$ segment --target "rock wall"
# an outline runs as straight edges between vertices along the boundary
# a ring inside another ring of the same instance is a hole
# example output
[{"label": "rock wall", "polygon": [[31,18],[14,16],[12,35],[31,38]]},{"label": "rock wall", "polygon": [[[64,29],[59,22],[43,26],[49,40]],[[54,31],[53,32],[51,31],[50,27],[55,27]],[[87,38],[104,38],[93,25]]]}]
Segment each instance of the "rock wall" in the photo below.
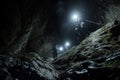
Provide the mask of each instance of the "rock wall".
[{"label": "rock wall", "polygon": [[100,79],[107,80],[115,80],[120,79],[119,75],[120,69],[120,62],[119,64],[120,56],[120,22],[115,20],[115,21],[109,23],[102,27],[96,31],[92,33],[84,40],[77,46],[72,47],[71,49],[61,55],[57,58],[56,59],[53,63],[53,64],[57,70],[61,72],[60,75],[59,80],[67,79],[74,80],[78,80],[82,79],[87,80],[102,80]]},{"label": "rock wall", "polygon": [[18,55],[18,54],[13,56],[5,55],[0,55],[0,76],[1,80],[56,80],[58,77],[58,73],[51,64],[40,57],[39,56],[38,54],[34,52],[29,52],[31,53],[27,53],[25,54],[24,52],[24,55]]},{"label": "rock wall", "polygon": [[[1,11],[2,15],[1,16],[2,25],[0,31],[0,79],[3,80],[56,80],[57,76],[58,78],[58,73],[51,64],[42,58],[42,55],[45,53],[41,51],[45,50],[47,52],[45,56],[48,57],[49,57],[51,54],[53,58],[52,51],[50,54],[49,49],[50,48],[41,48],[47,45],[44,43],[48,43],[49,47],[53,48],[52,47],[52,42],[47,42],[47,41],[44,34],[44,30],[46,26],[50,15],[51,15],[51,11],[54,3],[51,3],[51,0],[4,0],[4,1],[0,3],[3,5]],[[46,55],[49,54],[48,56]]]},{"label": "rock wall", "polygon": [[[0,30],[1,34],[0,35],[1,39],[0,40],[0,53],[5,53],[16,54],[24,52],[29,52],[33,51],[39,53],[42,57],[43,52],[41,52],[42,47],[40,47],[44,45],[44,43],[48,43],[46,40],[45,36],[44,31],[48,22],[48,20],[52,13],[51,12],[53,8],[53,3],[49,0],[44,1],[36,0],[37,1],[31,0],[22,0],[14,1],[16,0],[8,1],[10,0],[5,0],[2,2],[2,6],[3,5],[1,10],[2,10],[1,20],[3,25]],[[52,42],[49,42],[51,46],[52,48]],[[48,54],[50,54],[52,55],[52,52]],[[52,57],[54,56],[50,56]],[[49,50],[48,51],[49,53]],[[46,55],[47,57],[47,54]]]},{"label": "rock wall", "polygon": [[115,20],[115,21],[109,23],[104,26],[96,31],[90,34],[91,35],[84,40],[78,45],[73,47],[66,52],[62,55],[56,58],[56,60],[51,64],[49,59],[49,63],[43,58],[49,57],[53,57],[53,44],[49,37],[46,38],[44,34],[44,28],[45,30],[50,14],[51,16],[51,11],[53,7],[51,0],[3,0],[5,1],[1,2],[3,5],[1,11],[2,15],[1,16],[2,25],[3,25],[0,30],[0,62],[0,79],[3,80],[81,80],[102,80],[100,79],[107,80],[120,80],[120,74],[119,76],[120,68],[120,22]]}]

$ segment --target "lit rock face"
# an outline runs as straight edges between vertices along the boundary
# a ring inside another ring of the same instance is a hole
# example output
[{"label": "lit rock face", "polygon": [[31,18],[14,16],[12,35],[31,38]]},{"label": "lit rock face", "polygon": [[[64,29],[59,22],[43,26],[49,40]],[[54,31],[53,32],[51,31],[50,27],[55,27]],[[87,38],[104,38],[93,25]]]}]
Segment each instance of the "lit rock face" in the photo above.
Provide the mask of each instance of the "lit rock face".
[{"label": "lit rock face", "polygon": [[96,31],[92,33],[84,40],[77,46],[75,46],[66,52],[62,55],[57,58],[56,59],[53,63],[55,65],[56,69],[60,71],[61,73],[59,80],[67,79],[68,80],[83,80],[81,79],[88,80],[115,80],[120,79],[119,75],[120,69],[120,24],[118,21],[114,21],[112,22],[107,24]]},{"label": "lit rock face", "polygon": [[45,79],[50,80],[56,80],[58,76],[58,73],[57,72],[51,64],[44,60],[40,57],[39,56],[37,53],[31,52],[32,53],[27,53],[23,55],[18,55],[10,56],[4,55],[0,55],[0,73],[1,71],[0,76],[1,80],[47,80]]}]

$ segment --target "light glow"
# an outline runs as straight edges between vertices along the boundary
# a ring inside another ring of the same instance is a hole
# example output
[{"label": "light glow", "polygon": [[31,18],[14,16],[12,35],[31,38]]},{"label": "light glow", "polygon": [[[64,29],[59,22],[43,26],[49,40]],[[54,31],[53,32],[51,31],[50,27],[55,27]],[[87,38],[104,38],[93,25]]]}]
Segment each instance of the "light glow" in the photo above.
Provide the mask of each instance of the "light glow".
[{"label": "light glow", "polygon": [[65,49],[62,47],[63,46],[59,47],[59,51],[63,51]]},{"label": "light glow", "polygon": [[77,21],[81,20],[81,17],[79,13],[79,12],[76,11],[72,13],[71,16],[71,20],[75,22],[79,22]]},{"label": "light glow", "polygon": [[76,14],[73,15],[73,20],[77,20],[78,19],[78,15]]},{"label": "light glow", "polygon": [[70,45],[69,41],[68,43],[67,41],[65,44],[65,47],[69,47]]}]

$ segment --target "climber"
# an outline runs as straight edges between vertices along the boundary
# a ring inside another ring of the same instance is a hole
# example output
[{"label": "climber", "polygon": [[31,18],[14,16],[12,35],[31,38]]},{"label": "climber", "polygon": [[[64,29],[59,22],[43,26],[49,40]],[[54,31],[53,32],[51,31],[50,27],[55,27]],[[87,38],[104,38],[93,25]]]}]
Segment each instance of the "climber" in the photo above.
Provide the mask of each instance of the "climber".
[{"label": "climber", "polygon": [[53,58],[55,59],[57,56],[57,52],[56,47],[53,47]]}]

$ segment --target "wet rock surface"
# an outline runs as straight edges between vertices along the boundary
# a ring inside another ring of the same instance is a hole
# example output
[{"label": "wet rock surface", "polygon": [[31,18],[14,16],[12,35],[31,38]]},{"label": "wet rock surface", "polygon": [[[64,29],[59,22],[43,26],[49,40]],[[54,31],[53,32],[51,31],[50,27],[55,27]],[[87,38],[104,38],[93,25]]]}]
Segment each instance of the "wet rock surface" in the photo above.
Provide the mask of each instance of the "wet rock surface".
[{"label": "wet rock surface", "polygon": [[[49,59],[48,61],[40,56],[37,52],[32,51],[30,52],[26,51],[22,53],[22,52],[14,54],[14,51],[10,51],[12,52],[8,53],[0,54],[0,79],[3,80],[120,80],[120,44],[117,43],[120,41],[120,34],[115,36],[115,37],[110,35],[113,35],[110,33],[111,29],[114,29],[114,27],[120,27],[120,25],[116,24],[118,25],[110,26],[104,26],[93,33],[79,44],[79,45],[73,47],[66,52],[62,55],[58,56],[54,61],[50,61],[53,63],[50,63]],[[22,49],[18,47],[17,49],[20,50]],[[14,50],[14,46],[13,49]]]},{"label": "wet rock surface", "polygon": [[[57,58],[53,63],[55,67],[59,72],[60,70],[60,78],[59,76],[58,80],[120,80],[120,48],[120,44],[117,43],[120,41],[120,35],[118,32],[114,34],[117,35],[113,37],[114,33],[113,31],[117,29],[118,31],[120,27],[119,21],[117,24],[113,24],[116,22],[111,22],[94,32],[88,37],[84,40],[77,46],[72,48],[67,52]],[[110,24],[112,25],[107,25]]]},{"label": "wet rock surface", "polygon": [[[25,58],[25,54],[23,58],[23,56],[17,56],[15,59],[15,55],[13,58],[12,56],[0,55],[0,68],[1,66],[0,70],[1,74],[0,72],[0,78],[3,80],[56,80],[57,76],[58,78],[58,74],[57,72],[52,65],[51,65],[45,61],[42,60],[41,57],[40,57],[36,54],[35,56],[35,53],[31,55],[30,53],[31,56],[26,56]],[[28,58],[29,57],[31,58]]]},{"label": "wet rock surface", "polygon": [[[106,66],[105,66],[102,64],[101,63],[110,60],[108,61],[113,61],[113,56],[114,58],[114,60],[117,60],[118,57],[120,60],[120,54],[118,54],[119,52],[112,55],[114,55],[114,56],[109,55],[109,56],[103,58],[99,58],[90,60],[83,61],[78,63],[77,64],[72,66],[69,70],[67,70],[61,74],[59,79],[57,80],[114,80],[118,79],[119,80],[120,78],[120,73],[119,75],[120,71],[120,68],[114,68],[111,66],[112,67]],[[115,57],[116,54],[119,56]]]},{"label": "wet rock surface", "polygon": [[[120,42],[120,36],[119,32],[116,36],[110,36],[112,35],[111,30],[115,28],[113,27],[120,27],[120,25],[119,24],[111,26],[108,26],[108,24],[105,26],[104,26],[93,33],[79,44],[79,45],[73,47],[66,52],[62,55],[59,56],[51,63],[43,58],[36,52],[33,51],[29,52],[30,51],[21,52],[20,53],[19,50],[21,51],[21,48],[19,49],[19,45],[18,47],[15,47],[15,49],[17,48],[18,49],[18,52],[16,54],[12,51],[9,53],[0,54],[0,79],[3,80],[120,80],[120,44],[117,43]],[[14,51],[14,47],[12,47],[12,48]]]},{"label": "wet rock surface", "polygon": [[[54,39],[50,36],[46,36],[44,32],[48,22],[48,18],[49,18],[52,11],[54,7],[52,1],[50,0],[5,0],[1,3],[5,6],[1,6],[3,7],[1,18],[2,16],[1,21],[3,21],[3,25],[1,29],[0,30],[1,33],[0,38],[0,80],[120,80],[120,22],[116,20],[110,22],[96,31],[92,33],[85,39],[80,43],[78,43],[62,55],[58,56],[53,62],[52,58],[54,56],[53,52],[54,52],[53,48],[54,44],[53,43]],[[50,57],[52,59],[47,61],[45,58]]]}]

